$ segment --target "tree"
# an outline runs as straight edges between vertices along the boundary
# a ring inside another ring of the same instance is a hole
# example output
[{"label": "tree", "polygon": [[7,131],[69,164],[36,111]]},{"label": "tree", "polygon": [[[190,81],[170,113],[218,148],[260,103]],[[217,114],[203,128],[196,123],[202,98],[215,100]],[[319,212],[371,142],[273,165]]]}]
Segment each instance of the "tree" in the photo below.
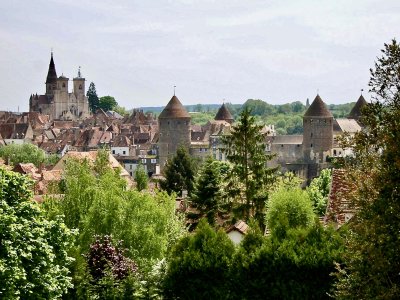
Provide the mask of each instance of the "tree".
[{"label": "tree", "polygon": [[98,107],[104,110],[102,111],[108,111],[113,110],[116,106],[117,108],[118,104],[114,97],[110,96],[102,96],[104,97],[100,97],[99,103]]},{"label": "tree", "polygon": [[265,147],[264,138],[260,131],[263,126],[255,124],[255,119],[249,114],[251,113],[246,107],[241,113],[237,124],[233,126],[232,131],[230,135],[224,136],[222,149],[226,154],[228,161],[232,163],[232,170],[228,178],[228,188],[231,194],[236,203],[236,212],[238,216],[248,220],[252,215],[258,221],[260,226],[263,227],[265,215],[264,214],[265,202],[268,197],[268,190],[274,182],[276,169],[271,168],[267,168],[266,164],[273,156],[265,153]]},{"label": "tree", "polygon": [[140,191],[147,189],[148,183],[148,176],[142,164],[140,162],[135,171],[135,174],[136,188],[139,192]]},{"label": "tree", "polygon": [[36,145],[25,143],[23,144],[12,144],[0,147],[0,155],[4,160],[10,164],[15,165],[19,163],[32,163],[38,167],[46,161],[46,156],[45,152],[36,146]]},{"label": "tree", "polygon": [[285,237],[289,229],[304,227],[309,227],[313,223],[315,215],[313,211],[313,207],[307,193],[298,187],[283,188],[281,187],[272,194],[267,204],[268,209],[267,210],[266,220],[268,229],[271,231],[272,235],[281,239]]},{"label": "tree", "polygon": [[164,283],[164,293],[167,299],[229,299],[229,267],[232,256],[234,252],[234,245],[223,231],[216,232],[209,226],[205,220],[201,220],[194,235],[189,235],[181,239],[173,249],[169,257],[166,277]]},{"label": "tree", "polygon": [[[85,160],[67,160],[64,178],[64,197],[49,197],[43,204],[49,219],[53,219],[62,214],[65,215],[65,222],[68,227],[79,230],[79,235],[72,248],[71,253],[75,260],[71,267],[74,287],[69,293],[70,299],[83,298],[89,298],[93,285],[89,280],[90,276],[87,270],[87,263],[83,255],[87,254],[93,241],[93,235],[112,235],[114,240],[122,240],[121,249],[126,249],[124,256],[136,262],[140,271],[140,276],[146,277],[146,273],[157,261],[162,259],[184,232],[184,223],[180,215],[175,213],[175,199],[164,193],[140,193],[134,190],[126,190],[126,180],[120,177],[119,170],[113,170],[99,154],[97,162],[92,164]],[[112,276],[106,276],[103,283],[115,292],[121,287],[120,283],[115,282]],[[125,288],[129,288],[129,281],[128,277]]]},{"label": "tree", "polygon": [[37,203],[32,200],[32,193],[30,189],[33,183],[25,176],[0,168],[0,283],[0,298],[5,299],[55,299],[66,293],[67,289],[72,286],[69,275],[68,266],[72,259],[66,254],[72,243],[73,233],[63,224],[61,216],[51,221],[46,220]]},{"label": "tree", "polygon": [[277,240],[272,236],[265,237],[260,233],[251,232],[245,236],[232,261],[231,267],[232,295],[235,295],[235,299],[329,299],[329,293],[336,279],[331,274],[335,269],[335,262],[340,262],[344,249],[343,239],[337,231],[330,227],[325,229],[320,223],[316,222],[308,228],[289,229],[285,238],[281,240]]},{"label": "tree", "polygon": [[398,299],[400,294],[400,261],[397,256],[400,251],[400,241],[399,237],[400,227],[400,151],[399,146],[400,130],[400,46],[394,39],[391,43],[383,45],[382,56],[377,59],[374,69],[370,69],[371,75],[369,83],[372,100],[363,110],[361,120],[367,129],[357,133],[350,143],[352,147],[355,159],[347,161],[345,166],[348,181],[355,187],[347,196],[357,211],[350,225],[350,231],[348,248],[345,254],[344,268],[340,268],[338,273],[339,281],[335,296],[339,299]]},{"label": "tree", "polygon": [[165,180],[160,181],[160,187],[166,191],[170,194],[174,192],[178,195],[182,195],[182,191],[186,190],[190,196],[194,186],[194,178],[196,166],[195,163],[184,146],[180,146],[177,150],[176,154],[171,160],[167,161],[164,171]]},{"label": "tree", "polygon": [[218,213],[222,209],[223,203],[223,181],[229,170],[229,165],[225,162],[215,161],[210,155],[200,169],[198,174],[196,177],[194,190],[191,199],[192,203],[200,212],[200,216],[206,216],[210,225],[215,225],[215,219]]},{"label": "tree", "polygon": [[96,90],[95,84],[92,81],[90,84],[86,95],[88,99],[89,107],[89,108],[91,112],[95,112],[99,106],[99,99]]},{"label": "tree", "polygon": [[329,195],[331,182],[331,169],[323,169],[319,177],[313,179],[307,189],[307,192],[313,204],[315,212],[320,216],[325,216],[327,203]]}]

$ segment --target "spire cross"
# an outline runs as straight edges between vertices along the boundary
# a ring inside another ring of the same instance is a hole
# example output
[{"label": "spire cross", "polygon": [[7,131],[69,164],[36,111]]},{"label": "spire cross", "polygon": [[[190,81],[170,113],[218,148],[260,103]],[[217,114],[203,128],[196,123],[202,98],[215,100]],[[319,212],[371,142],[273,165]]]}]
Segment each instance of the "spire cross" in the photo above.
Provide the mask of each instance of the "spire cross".
[{"label": "spire cross", "polygon": [[363,89],[361,89],[361,96],[363,92]]},{"label": "spire cross", "polygon": [[174,84],[174,97],[175,95],[175,90],[176,86]]},{"label": "spire cross", "polygon": [[80,65],[78,68],[78,78],[82,77],[81,76],[81,69],[80,71],[81,67]]}]

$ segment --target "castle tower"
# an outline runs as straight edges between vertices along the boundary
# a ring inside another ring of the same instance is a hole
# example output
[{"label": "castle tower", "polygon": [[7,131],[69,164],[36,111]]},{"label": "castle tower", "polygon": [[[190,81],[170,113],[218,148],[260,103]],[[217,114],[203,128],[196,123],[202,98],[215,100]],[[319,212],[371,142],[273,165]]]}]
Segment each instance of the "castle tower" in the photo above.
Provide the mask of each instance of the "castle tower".
[{"label": "castle tower", "polygon": [[327,108],[325,104],[318,94],[306,112],[303,117],[303,127],[304,131],[303,136],[303,150],[304,158],[306,162],[322,163],[326,161],[326,157],[329,153],[333,146],[333,117],[331,113]]},{"label": "castle tower", "polygon": [[50,60],[48,72],[46,80],[46,95],[49,96],[53,96],[54,94],[54,90],[56,90],[57,86],[57,75],[53,58],[53,54],[51,51],[51,60]]},{"label": "castle tower", "polygon": [[355,105],[348,116],[349,119],[354,119],[358,122],[362,114],[362,108],[368,104],[366,100],[364,98],[361,94]]},{"label": "castle tower", "polygon": [[189,148],[191,139],[191,135],[190,130],[191,126],[190,124],[191,118],[189,114],[175,95],[174,95],[161,113],[158,118],[159,128],[159,139],[158,143],[160,168],[163,169],[168,158],[176,154],[178,147],[182,145]]},{"label": "castle tower", "polygon": [[234,120],[234,119],[231,114],[229,110],[224,103],[223,103],[221,107],[219,109],[214,119],[217,120],[222,120],[227,122],[230,124],[232,124]]}]

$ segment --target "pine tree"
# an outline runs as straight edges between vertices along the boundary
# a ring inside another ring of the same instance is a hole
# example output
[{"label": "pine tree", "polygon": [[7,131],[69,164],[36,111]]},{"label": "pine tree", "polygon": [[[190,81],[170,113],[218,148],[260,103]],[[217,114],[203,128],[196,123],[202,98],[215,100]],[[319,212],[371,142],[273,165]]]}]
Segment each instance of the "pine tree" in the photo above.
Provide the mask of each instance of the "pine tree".
[{"label": "pine tree", "polygon": [[222,183],[229,170],[229,165],[223,162],[215,161],[210,155],[204,163],[196,177],[194,192],[191,198],[192,199],[192,203],[199,211],[201,216],[205,215],[210,225],[214,225],[216,216],[222,207],[223,205],[223,185]]},{"label": "pine tree", "polygon": [[256,124],[255,118],[251,116],[249,111],[246,107],[240,114],[238,124],[233,126],[231,134],[224,137],[223,142],[224,145],[222,149],[226,154],[228,161],[232,163],[232,170],[228,178],[228,187],[230,195],[235,201],[236,207],[235,211],[237,216],[248,220],[253,216],[259,223],[260,227],[263,227],[265,215],[265,203],[268,197],[268,190],[275,180],[275,168],[267,168],[267,162],[273,158],[273,156],[265,152],[265,148],[264,137],[261,133],[262,126]]},{"label": "pine tree", "polygon": [[166,180],[160,181],[160,187],[166,191],[170,194],[174,192],[178,195],[182,195],[182,191],[186,190],[190,196],[194,186],[194,178],[196,166],[193,160],[190,156],[187,150],[184,146],[180,146],[177,151],[176,155],[169,161],[168,160],[163,172]]},{"label": "pine tree", "polygon": [[86,95],[88,99],[90,111],[93,113],[94,113],[99,106],[99,99],[96,90],[95,84],[92,81],[90,84]]}]

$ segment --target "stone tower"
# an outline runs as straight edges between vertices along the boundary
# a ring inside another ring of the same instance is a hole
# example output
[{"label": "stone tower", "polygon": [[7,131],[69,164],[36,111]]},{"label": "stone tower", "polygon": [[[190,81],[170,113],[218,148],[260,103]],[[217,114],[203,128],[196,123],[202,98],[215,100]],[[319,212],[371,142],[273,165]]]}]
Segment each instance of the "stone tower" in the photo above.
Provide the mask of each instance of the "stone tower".
[{"label": "stone tower", "polygon": [[305,162],[310,163],[316,163],[318,164],[326,162],[326,158],[330,153],[333,146],[333,117],[330,111],[329,111],[319,95],[318,94],[304,115],[303,120],[303,127],[304,131],[303,136],[303,153]]},{"label": "stone tower", "polygon": [[215,117],[215,120],[222,120],[227,122],[230,124],[232,124],[234,120],[234,119],[231,114],[229,110],[225,105],[224,102],[221,107],[219,109]]},{"label": "stone tower", "polygon": [[81,75],[80,66],[79,68],[77,77],[74,77],[73,80],[73,92],[75,96],[77,99],[81,98],[85,96],[85,77],[84,79]]},{"label": "stone tower", "polygon": [[175,95],[174,95],[161,113],[158,118],[159,128],[159,139],[158,143],[160,168],[163,169],[168,158],[169,158],[176,154],[176,151],[181,144],[189,149],[191,138],[190,125],[191,118],[189,114]]}]

